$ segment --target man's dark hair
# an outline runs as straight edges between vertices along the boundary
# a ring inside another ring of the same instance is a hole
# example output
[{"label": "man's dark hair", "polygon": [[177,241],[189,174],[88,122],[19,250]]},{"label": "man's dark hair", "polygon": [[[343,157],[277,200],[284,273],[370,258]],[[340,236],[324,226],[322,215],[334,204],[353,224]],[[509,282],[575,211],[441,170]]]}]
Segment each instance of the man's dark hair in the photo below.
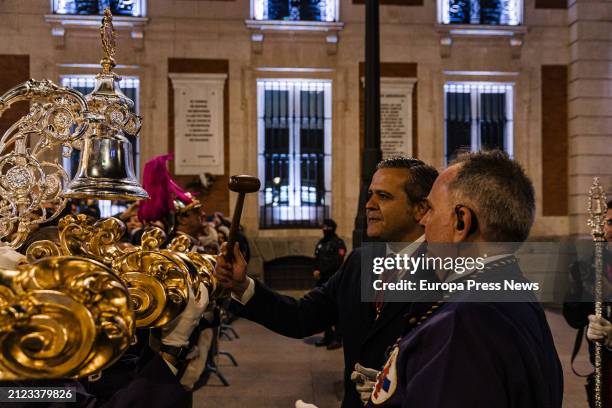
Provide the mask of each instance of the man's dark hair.
[{"label": "man's dark hair", "polygon": [[608,211],[610,209],[612,209],[612,200],[609,200],[607,203],[607,207]]},{"label": "man's dark hair", "polygon": [[411,203],[416,204],[422,201],[427,197],[438,174],[437,170],[433,167],[428,165],[420,160],[403,156],[395,156],[385,159],[378,163],[376,170],[388,168],[402,168],[408,170],[409,178],[405,185],[405,191]]},{"label": "man's dark hair", "polygon": [[451,204],[472,205],[484,239],[490,242],[522,242],[526,240],[534,220],[535,212],[535,195],[532,183],[519,163],[511,159],[505,152],[498,150],[490,150],[460,154],[452,164],[461,164],[456,177],[449,185],[449,189],[453,194],[457,202]]}]

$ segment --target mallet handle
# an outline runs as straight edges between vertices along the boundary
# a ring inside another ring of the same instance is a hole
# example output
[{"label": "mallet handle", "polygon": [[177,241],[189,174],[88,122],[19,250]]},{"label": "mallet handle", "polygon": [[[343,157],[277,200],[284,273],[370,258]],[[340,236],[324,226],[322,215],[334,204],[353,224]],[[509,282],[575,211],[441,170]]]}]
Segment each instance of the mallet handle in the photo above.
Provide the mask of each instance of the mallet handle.
[{"label": "mallet handle", "polygon": [[244,205],[245,193],[239,193],[236,203],[229,234],[227,246],[227,252],[225,257],[228,262],[232,262],[234,258],[234,254],[233,249],[238,237],[240,223],[242,210]]}]

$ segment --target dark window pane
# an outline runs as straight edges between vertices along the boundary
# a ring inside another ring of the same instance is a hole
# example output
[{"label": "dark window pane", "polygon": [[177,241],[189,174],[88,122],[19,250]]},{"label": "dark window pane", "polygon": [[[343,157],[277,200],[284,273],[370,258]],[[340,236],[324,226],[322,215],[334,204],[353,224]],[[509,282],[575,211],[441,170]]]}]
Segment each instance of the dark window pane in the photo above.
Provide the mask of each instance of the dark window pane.
[{"label": "dark window pane", "polygon": [[324,158],[323,154],[303,154],[301,157],[301,182],[302,190],[301,192],[303,205],[324,205],[324,200],[325,187],[324,184]]},{"label": "dark window pane", "polygon": [[288,110],[288,91],[270,90],[265,90],[265,107],[264,111],[265,127],[265,153],[278,153],[289,154],[289,148]]},{"label": "dark window pane", "polygon": [[447,161],[451,161],[458,153],[465,151],[469,151],[471,147],[471,115],[470,94],[461,92],[446,92],[446,104],[447,114],[446,125],[447,147]]},{"label": "dark window pane", "polygon": [[480,123],[481,149],[490,149],[497,148],[505,150],[504,136],[506,121],[505,108],[506,96],[502,93],[484,93],[480,95],[481,111]]},{"label": "dark window pane", "polygon": [[287,0],[268,0],[267,4],[268,6],[268,18],[271,20],[285,20],[289,13],[289,5]]},{"label": "dark window pane", "polygon": [[288,196],[287,191],[289,183],[289,164],[288,155],[284,154],[265,154],[266,177],[265,182],[265,186],[266,190],[270,191],[272,195],[272,201],[273,205],[288,204]]},{"label": "dark window pane", "polygon": [[266,189],[271,192],[273,205],[288,204],[289,168],[289,140],[288,115],[288,91],[272,90],[266,90],[264,95],[265,150],[264,154],[265,162],[265,179],[264,184]]},{"label": "dark window pane", "polygon": [[75,0],[76,14],[95,14],[93,15],[99,14],[99,8],[97,0]]},{"label": "dark window pane", "polygon": [[500,19],[502,11],[502,0],[480,0],[480,24],[492,25],[496,25],[500,24]]},{"label": "dark window pane", "polygon": [[451,24],[470,24],[470,13],[471,9],[470,0],[448,0],[449,4],[449,19]]},{"label": "dark window pane", "polygon": [[323,91],[302,91],[300,95],[301,107],[301,153],[311,153],[324,154],[324,112],[323,107],[324,95]]},{"label": "dark window pane", "polygon": [[132,16],[134,11],[134,3],[138,0],[110,0],[110,4],[111,12],[115,15],[121,15]]}]

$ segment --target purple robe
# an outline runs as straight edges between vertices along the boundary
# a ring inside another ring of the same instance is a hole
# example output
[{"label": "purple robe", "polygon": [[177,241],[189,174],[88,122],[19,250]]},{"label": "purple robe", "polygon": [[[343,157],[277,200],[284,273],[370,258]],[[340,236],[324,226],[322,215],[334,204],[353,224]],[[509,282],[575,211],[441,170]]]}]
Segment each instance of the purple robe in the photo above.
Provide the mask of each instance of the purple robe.
[{"label": "purple robe", "polygon": [[[537,302],[505,303],[448,302],[444,304],[428,319],[412,330],[398,342],[385,366],[367,407],[404,408],[498,408],[514,407],[555,408],[562,406],[563,386],[562,370],[543,308]],[[499,277],[526,281],[515,264],[486,274],[488,279],[500,272]]]}]

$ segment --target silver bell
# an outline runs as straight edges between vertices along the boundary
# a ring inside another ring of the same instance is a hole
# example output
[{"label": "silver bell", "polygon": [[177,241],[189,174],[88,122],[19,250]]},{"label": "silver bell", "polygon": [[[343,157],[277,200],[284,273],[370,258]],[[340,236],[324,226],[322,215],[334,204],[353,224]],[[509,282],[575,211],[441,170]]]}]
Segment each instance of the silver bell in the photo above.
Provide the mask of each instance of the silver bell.
[{"label": "silver bell", "polygon": [[99,137],[95,133],[84,138],[80,156],[78,169],[74,178],[69,184],[64,192],[64,197],[75,198],[92,198],[114,200],[138,200],[148,198],[148,194],[139,184],[134,174],[132,146],[129,140],[124,135],[114,135],[114,137]]}]

